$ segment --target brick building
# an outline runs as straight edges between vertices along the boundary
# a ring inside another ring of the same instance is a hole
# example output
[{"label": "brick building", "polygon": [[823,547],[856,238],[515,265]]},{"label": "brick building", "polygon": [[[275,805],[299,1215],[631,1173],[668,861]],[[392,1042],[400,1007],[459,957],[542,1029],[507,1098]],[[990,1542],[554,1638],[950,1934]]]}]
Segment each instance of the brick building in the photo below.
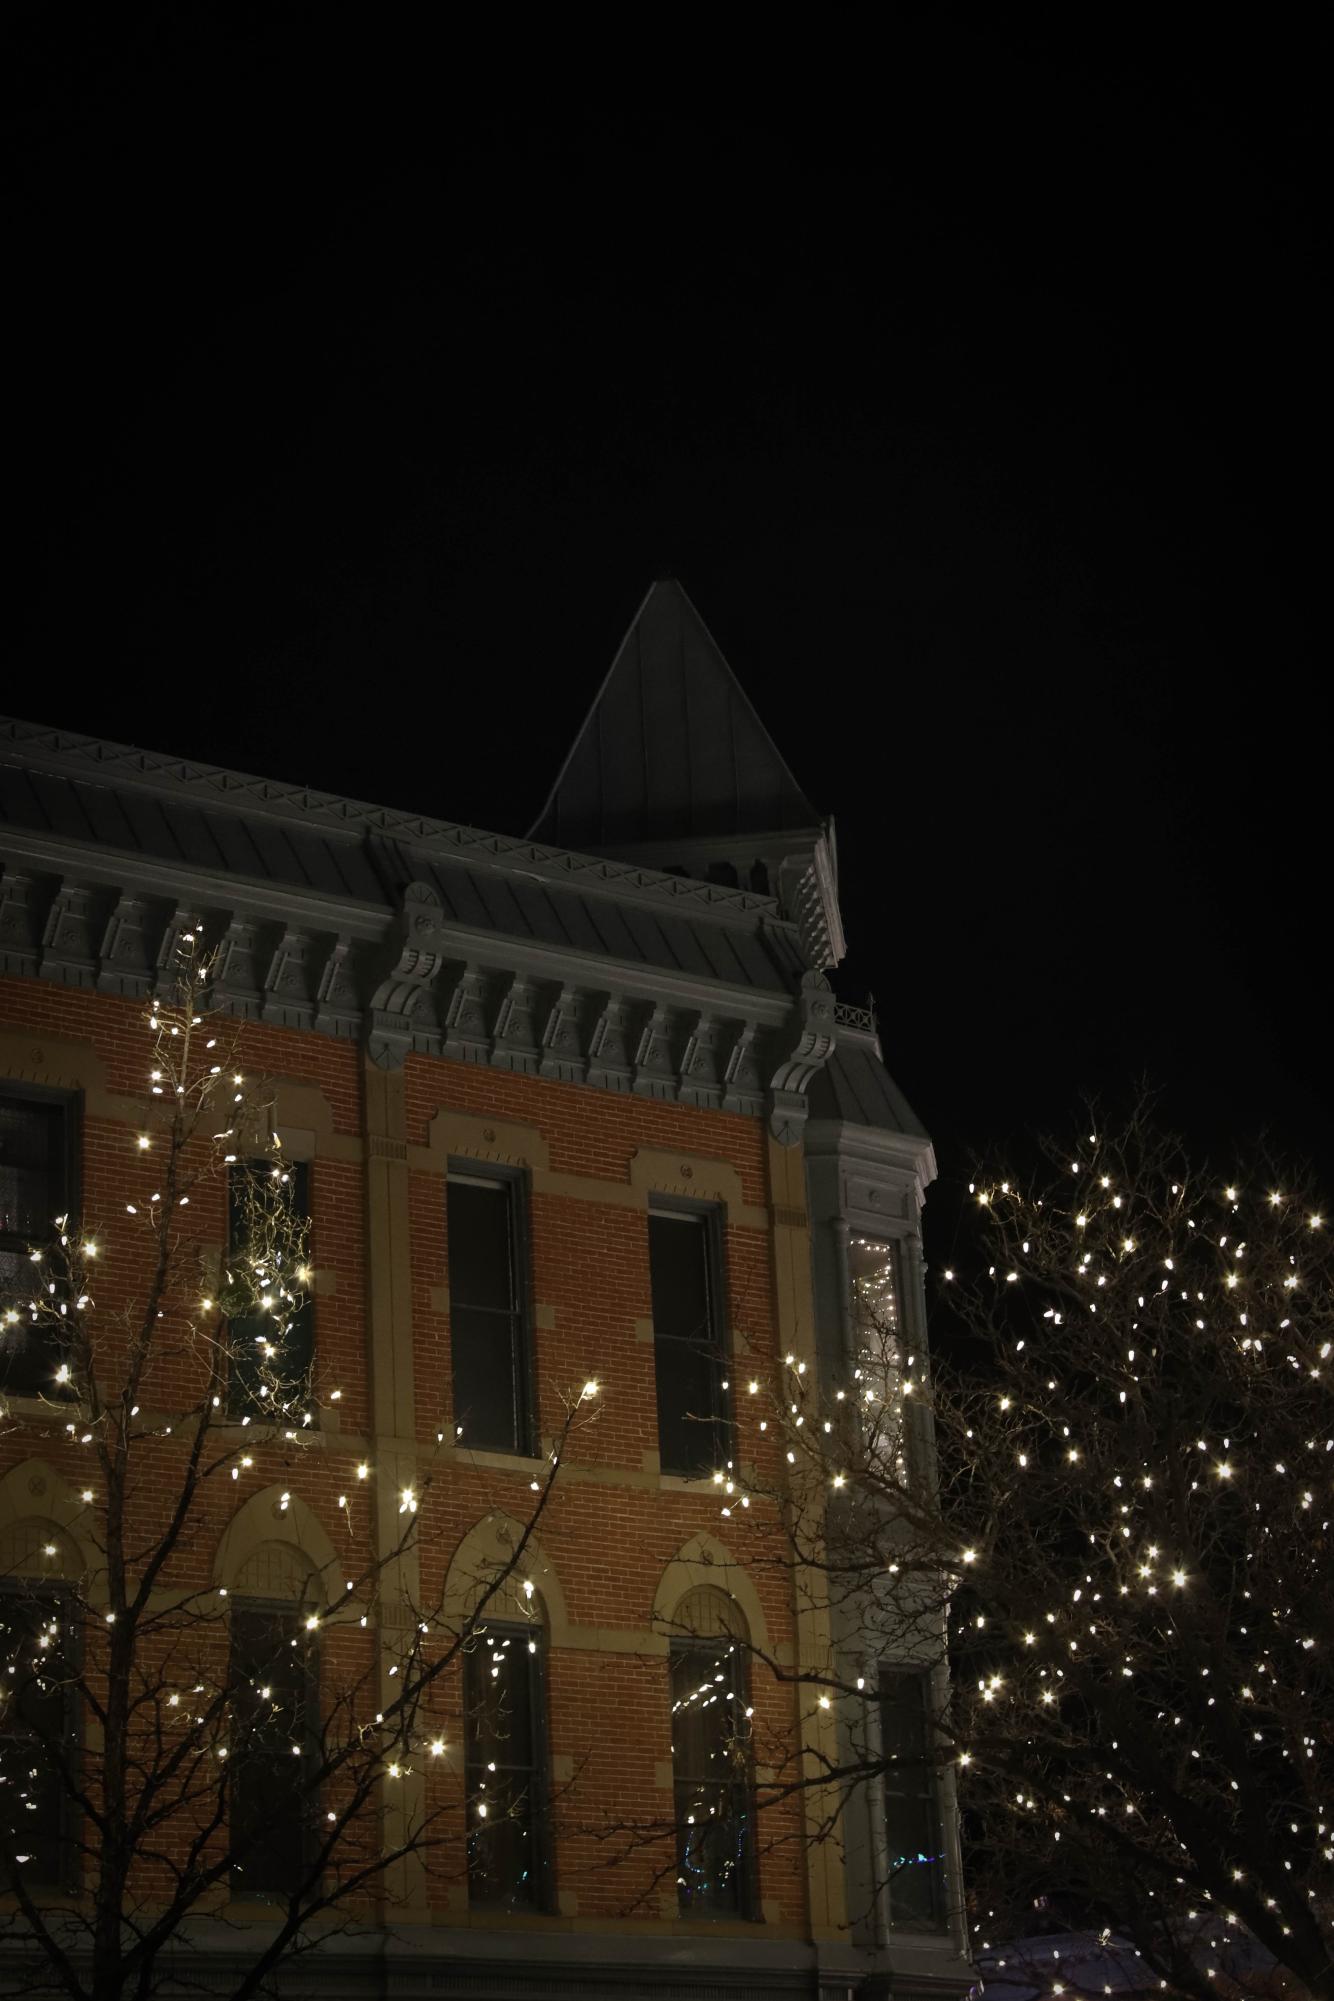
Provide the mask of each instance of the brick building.
[{"label": "brick building", "polygon": [[[612,1867],[597,1822],[684,1819],[710,1786],[710,1722],[673,1717],[705,1661],[747,1675],[731,1634],[788,1665],[818,1658],[782,1571],[750,1572],[712,1478],[731,1456],[732,1370],[793,1352],[827,1375],[849,1352],[853,1261],[879,1258],[913,1338],[924,1338],[918,1213],[933,1170],[931,1146],[885,1069],[871,1016],[836,1003],[825,974],[843,954],[833,830],[810,806],[679,585],[650,589],[530,835],[515,839],[13,721],[0,724],[0,1293],[21,1289],[26,1246],[61,1206],[90,1217],[122,1210],[125,1148],[141,1113],[145,1000],[163,989],[182,930],[199,920],[217,950],[213,1003],[240,1022],[246,1065],[273,1080],[274,1122],[311,1217],[314,1368],[338,1387],[292,1476],[281,1444],[260,1439],[199,1560],[230,1597],[233,1644],[337,1559],[339,1497],[354,1462],[374,1465],[373,1528],[388,1546],[400,1532],[398,1495],[419,1492],[419,1541],[400,1575],[405,1601],[453,1603],[521,1525],[568,1387],[598,1379],[599,1420],[577,1432],[528,1568],[529,1601],[502,1605],[460,1680],[494,1668],[509,1690],[511,1727],[492,1740],[456,1688],[441,1768],[406,1775],[396,1813],[431,1795],[457,1817],[453,1846],[394,1866],[377,1925],[282,1976],[367,1993],[516,1996],[927,1995],[968,1986],[950,1800],[871,1798],[829,1844],[805,1841],[800,1795],[754,1822],[744,1784],[713,1798],[714,1845],[683,1833],[665,1871],[639,1850]],[[15,1580],[40,1540],[64,1565],[96,1570],[96,1548],[69,1496],[81,1470],[64,1409],[44,1394],[41,1357],[12,1329],[1,1338],[10,1429],[0,1436],[0,1582]],[[750,1666],[757,1745],[827,1729],[800,1690]],[[251,1877],[221,1915],[262,1928],[267,1884]],[[485,1786],[516,1810],[485,1840],[469,1818]],[[199,1924],[222,1980],[239,1935]],[[887,1662],[885,1701],[919,1700],[903,1663]],[[894,1844],[924,1858],[869,1895]],[[222,1245],[230,1224],[221,1192],[211,1226]]]}]

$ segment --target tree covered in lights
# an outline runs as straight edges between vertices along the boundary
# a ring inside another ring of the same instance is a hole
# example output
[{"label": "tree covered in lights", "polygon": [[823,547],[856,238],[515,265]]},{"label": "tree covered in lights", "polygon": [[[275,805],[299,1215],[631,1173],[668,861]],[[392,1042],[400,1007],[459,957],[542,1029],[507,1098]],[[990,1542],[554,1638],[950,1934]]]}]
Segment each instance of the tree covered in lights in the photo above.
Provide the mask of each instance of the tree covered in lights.
[{"label": "tree covered in lights", "polygon": [[[246,1908],[259,1925],[229,1931],[227,1991],[242,1998],[267,1985],[280,1962],[392,1908],[396,1868],[455,1838],[437,1787],[411,1814],[395,1805],[400,1781],[445,1757],[440,1696],[469,1653],[496,1654],[484,1686],[504,1684],[503,1642],[489,1637],[488,1607],[523,1605],[525,1553],[552,1492],[564,1447],[597,1386],[576,1393],[507,1560],[479,1574],[465,1614],[405,1602],[402,1567],[417,1539],[419,1493],[401,1490],[394,1538],[375,1532],[372,1462],[339,1458],[337,1426],[320,1427],[342,1395],[319,1371],[309,1344],[306,1225],[294,1170],[271,1131],[264,1090],[239,1068],[236,1028],[206,1011],[210,969],[199,934],[186,934],[178,990],[148,1013],[142,1130],[125,1135],[115,1214],[56,1217],[0,1311],[6,1377],[5,1434],[31,1430],[61,1489],[35,1498],[33,1520],[12,1530],[0,1564],[0,1941],[12,1976],[79,2001],[150,1993],[181,1975],[180,1954],[207,1921]],[[331,1561],[296,1578],[261,1576],[242,1609],[209,1569],[219,1535],[250,1489],[281,1480],[280,1513],[302,1508],[302,1484],[315,1475],[336,1494],[342,1538]],[[476,1830],[524,1808],[510,1799],[488,1809],[485,1773],[468,1813]],[[485,1727],[503,1732],[500,1695],[488,1693]],[[217,1217],[230,1209],[227,1248],[219,1248]]]},{"label": "tree covered in lights", "polygon": [[[805,1698],[839,1714],[836,1737],[806,1745],[787,1782],[820,1789],[832,1833],[873,1780],[888,1799],[957,1794],[971,1842],[970,1918],[975,1947],[1063,1925],[1125,1938],[1156,1981],[1182,1992],[1334,1993],[1334,1273],[1319,1204],[1294,1181],[1197,1167],[1143,1108],[1114,1136],[1089,1129],[1026,1177],[995,1175],[972,1185],[973,1252],[939,1277],[933,1366],[904,1344],[890,1259],[854,1275],[858,1353],[834,1389],[792,1363],[779,1385],[757,1384],[742,1417],[782,1436],[793,1498],[768,1550],[826,1610],[832,1642],[827,1667],[802,1675]],[[876,1661],[915,1667],[932,1696],[926,1736],[909,1744],[871,1722]],[[882,1870],[903,1880],[937,1866],[928,1836],[883,1847]],[[1077,1991],[1046,1959],[1051,1991]]]}]

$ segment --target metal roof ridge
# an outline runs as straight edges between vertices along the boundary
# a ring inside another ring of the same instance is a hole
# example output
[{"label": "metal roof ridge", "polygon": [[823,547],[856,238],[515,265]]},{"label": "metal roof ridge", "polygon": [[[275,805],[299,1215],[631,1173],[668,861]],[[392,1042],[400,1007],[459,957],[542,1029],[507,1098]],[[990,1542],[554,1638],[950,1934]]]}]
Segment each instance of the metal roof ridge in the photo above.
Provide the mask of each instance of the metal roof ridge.
[{"label": "metal roof ridge", "polygon": [[684,905],[691,915],[744,916],[780,923],[776,898],[567,849],[327,792],[0,715],[0,748],[11,747],[30,765],[42,765],[66,776],[128,780],[143,790],[196,800],[202,792],[212,803],[282,821],[301,821],[353,839],[367,832],[456,855],[520,873],[524,863],[543,880],[625,892],[648,901]]}]

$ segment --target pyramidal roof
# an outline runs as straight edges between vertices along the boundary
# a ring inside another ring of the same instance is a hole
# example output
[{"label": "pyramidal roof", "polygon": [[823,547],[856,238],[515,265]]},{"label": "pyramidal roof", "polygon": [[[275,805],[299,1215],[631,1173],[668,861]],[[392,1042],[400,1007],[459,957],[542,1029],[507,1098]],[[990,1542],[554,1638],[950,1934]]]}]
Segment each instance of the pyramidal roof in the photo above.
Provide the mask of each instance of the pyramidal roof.
[{"label": "pyramidal roof", "polygon": [[822,818],[803,793],[681,583],[669,578],[651,585],[597,694],[529,837],[584,851],[658,841],[819,830]]}]

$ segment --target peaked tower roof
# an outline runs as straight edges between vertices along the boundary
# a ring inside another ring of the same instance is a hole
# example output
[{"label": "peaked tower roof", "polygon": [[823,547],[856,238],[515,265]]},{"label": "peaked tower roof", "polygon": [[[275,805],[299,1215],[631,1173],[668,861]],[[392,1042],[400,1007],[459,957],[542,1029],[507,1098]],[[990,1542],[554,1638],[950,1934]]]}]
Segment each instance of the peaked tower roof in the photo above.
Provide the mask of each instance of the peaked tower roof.
[{"label": "peaked tower roof", "polygon": [[529,837],[584,851],[658,841],[819,830],[822,819],[803,793],[681,583],[671,577],[650,586],[602,684]]}]

